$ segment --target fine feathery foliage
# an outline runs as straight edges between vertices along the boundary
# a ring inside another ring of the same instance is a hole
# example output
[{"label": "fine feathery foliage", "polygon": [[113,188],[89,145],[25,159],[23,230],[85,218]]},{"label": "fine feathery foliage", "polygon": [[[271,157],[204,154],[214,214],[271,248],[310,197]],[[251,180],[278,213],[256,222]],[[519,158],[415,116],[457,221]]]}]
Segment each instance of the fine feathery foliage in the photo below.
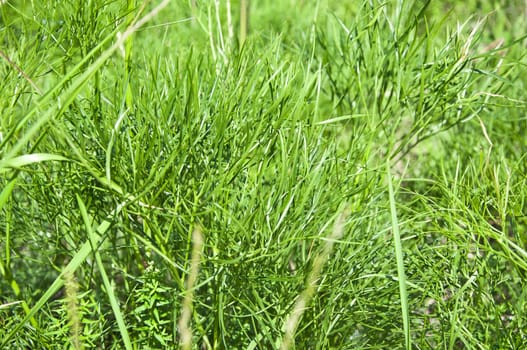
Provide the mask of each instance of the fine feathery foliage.
[{"label": "fine feathery foliage", "polygon": [[0,349],[94,348],[99,349],[521,349],[527,342],[527,158],[527,77],[525,1],[515,0],[490,3],[418,0],[344,2],[331,0],[301,1],[198,0],[180,1],[0,1],[0,194]]}]

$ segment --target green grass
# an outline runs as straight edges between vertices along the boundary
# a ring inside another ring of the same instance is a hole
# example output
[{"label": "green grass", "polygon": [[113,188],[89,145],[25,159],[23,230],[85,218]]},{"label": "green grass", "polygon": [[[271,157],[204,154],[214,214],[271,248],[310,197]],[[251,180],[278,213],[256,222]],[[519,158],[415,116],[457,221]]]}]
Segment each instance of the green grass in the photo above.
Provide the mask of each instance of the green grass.
[{"label": "green grass", "polygon": [[513,0],[490,3],[442,1],[215,1],[0,1],[0,250],[0,349],[86,348],[283,349],[521,349],[527,341],[527,237],[526,36],[525,1]]}]

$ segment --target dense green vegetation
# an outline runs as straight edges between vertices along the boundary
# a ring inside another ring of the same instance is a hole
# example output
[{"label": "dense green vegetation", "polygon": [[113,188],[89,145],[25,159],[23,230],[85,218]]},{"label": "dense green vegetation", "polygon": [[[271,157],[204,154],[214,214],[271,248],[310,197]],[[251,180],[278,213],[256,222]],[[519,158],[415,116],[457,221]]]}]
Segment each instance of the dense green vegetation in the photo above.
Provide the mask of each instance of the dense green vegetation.
[{"label": "dense green vegetation", "polygon": [[195,0],[184,1],[8,0],[0,3],[0,349],[86,348],[187,349],[520,349],[527,341],[527,159],[527,57],[527,4],[523,1],[355,1],[311,0],[263,1]]}]

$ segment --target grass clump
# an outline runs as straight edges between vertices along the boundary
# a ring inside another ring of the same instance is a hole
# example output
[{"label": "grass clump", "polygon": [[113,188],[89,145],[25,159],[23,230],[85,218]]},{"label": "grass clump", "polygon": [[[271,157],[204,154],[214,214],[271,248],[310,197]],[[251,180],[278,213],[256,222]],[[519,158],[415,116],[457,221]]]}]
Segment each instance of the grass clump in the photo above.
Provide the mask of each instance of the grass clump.
[{"label": "grass clump", "polygon": [[488,8],[469,1],[462,9],[449,2],[410,1],[341,3],[333,1],[294,2],[234,2],[228,1],[172,2],[71,1],[66,4],[9,1],[0,4],[2,79],[0,137],[1,283],[0,317],[2,348],[46,348],[64,345],[74,348],[330,349],[413,348],[520,348],[526,339],[524,276],[527,268],[525,201],[525,95],[524,18],[503,17],[500,11],[526,11],[523,2]]}]

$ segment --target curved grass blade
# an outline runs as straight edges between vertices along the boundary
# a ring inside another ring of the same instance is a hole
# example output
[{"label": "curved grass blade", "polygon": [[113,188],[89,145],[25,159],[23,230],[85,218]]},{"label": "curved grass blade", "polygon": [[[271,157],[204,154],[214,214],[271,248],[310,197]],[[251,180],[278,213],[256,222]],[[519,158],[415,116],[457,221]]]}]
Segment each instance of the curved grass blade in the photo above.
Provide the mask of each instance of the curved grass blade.
[{"label": "curved grass blade", "polygon": [[9,159],[4,159],[0,160],[0,173],[6,171],[10,168],[20,168],[27,165],[48,161],[68,161],[69,159],[63,156],[45,153],[35,153],[31,154],[27,154],[19,156]]}]

